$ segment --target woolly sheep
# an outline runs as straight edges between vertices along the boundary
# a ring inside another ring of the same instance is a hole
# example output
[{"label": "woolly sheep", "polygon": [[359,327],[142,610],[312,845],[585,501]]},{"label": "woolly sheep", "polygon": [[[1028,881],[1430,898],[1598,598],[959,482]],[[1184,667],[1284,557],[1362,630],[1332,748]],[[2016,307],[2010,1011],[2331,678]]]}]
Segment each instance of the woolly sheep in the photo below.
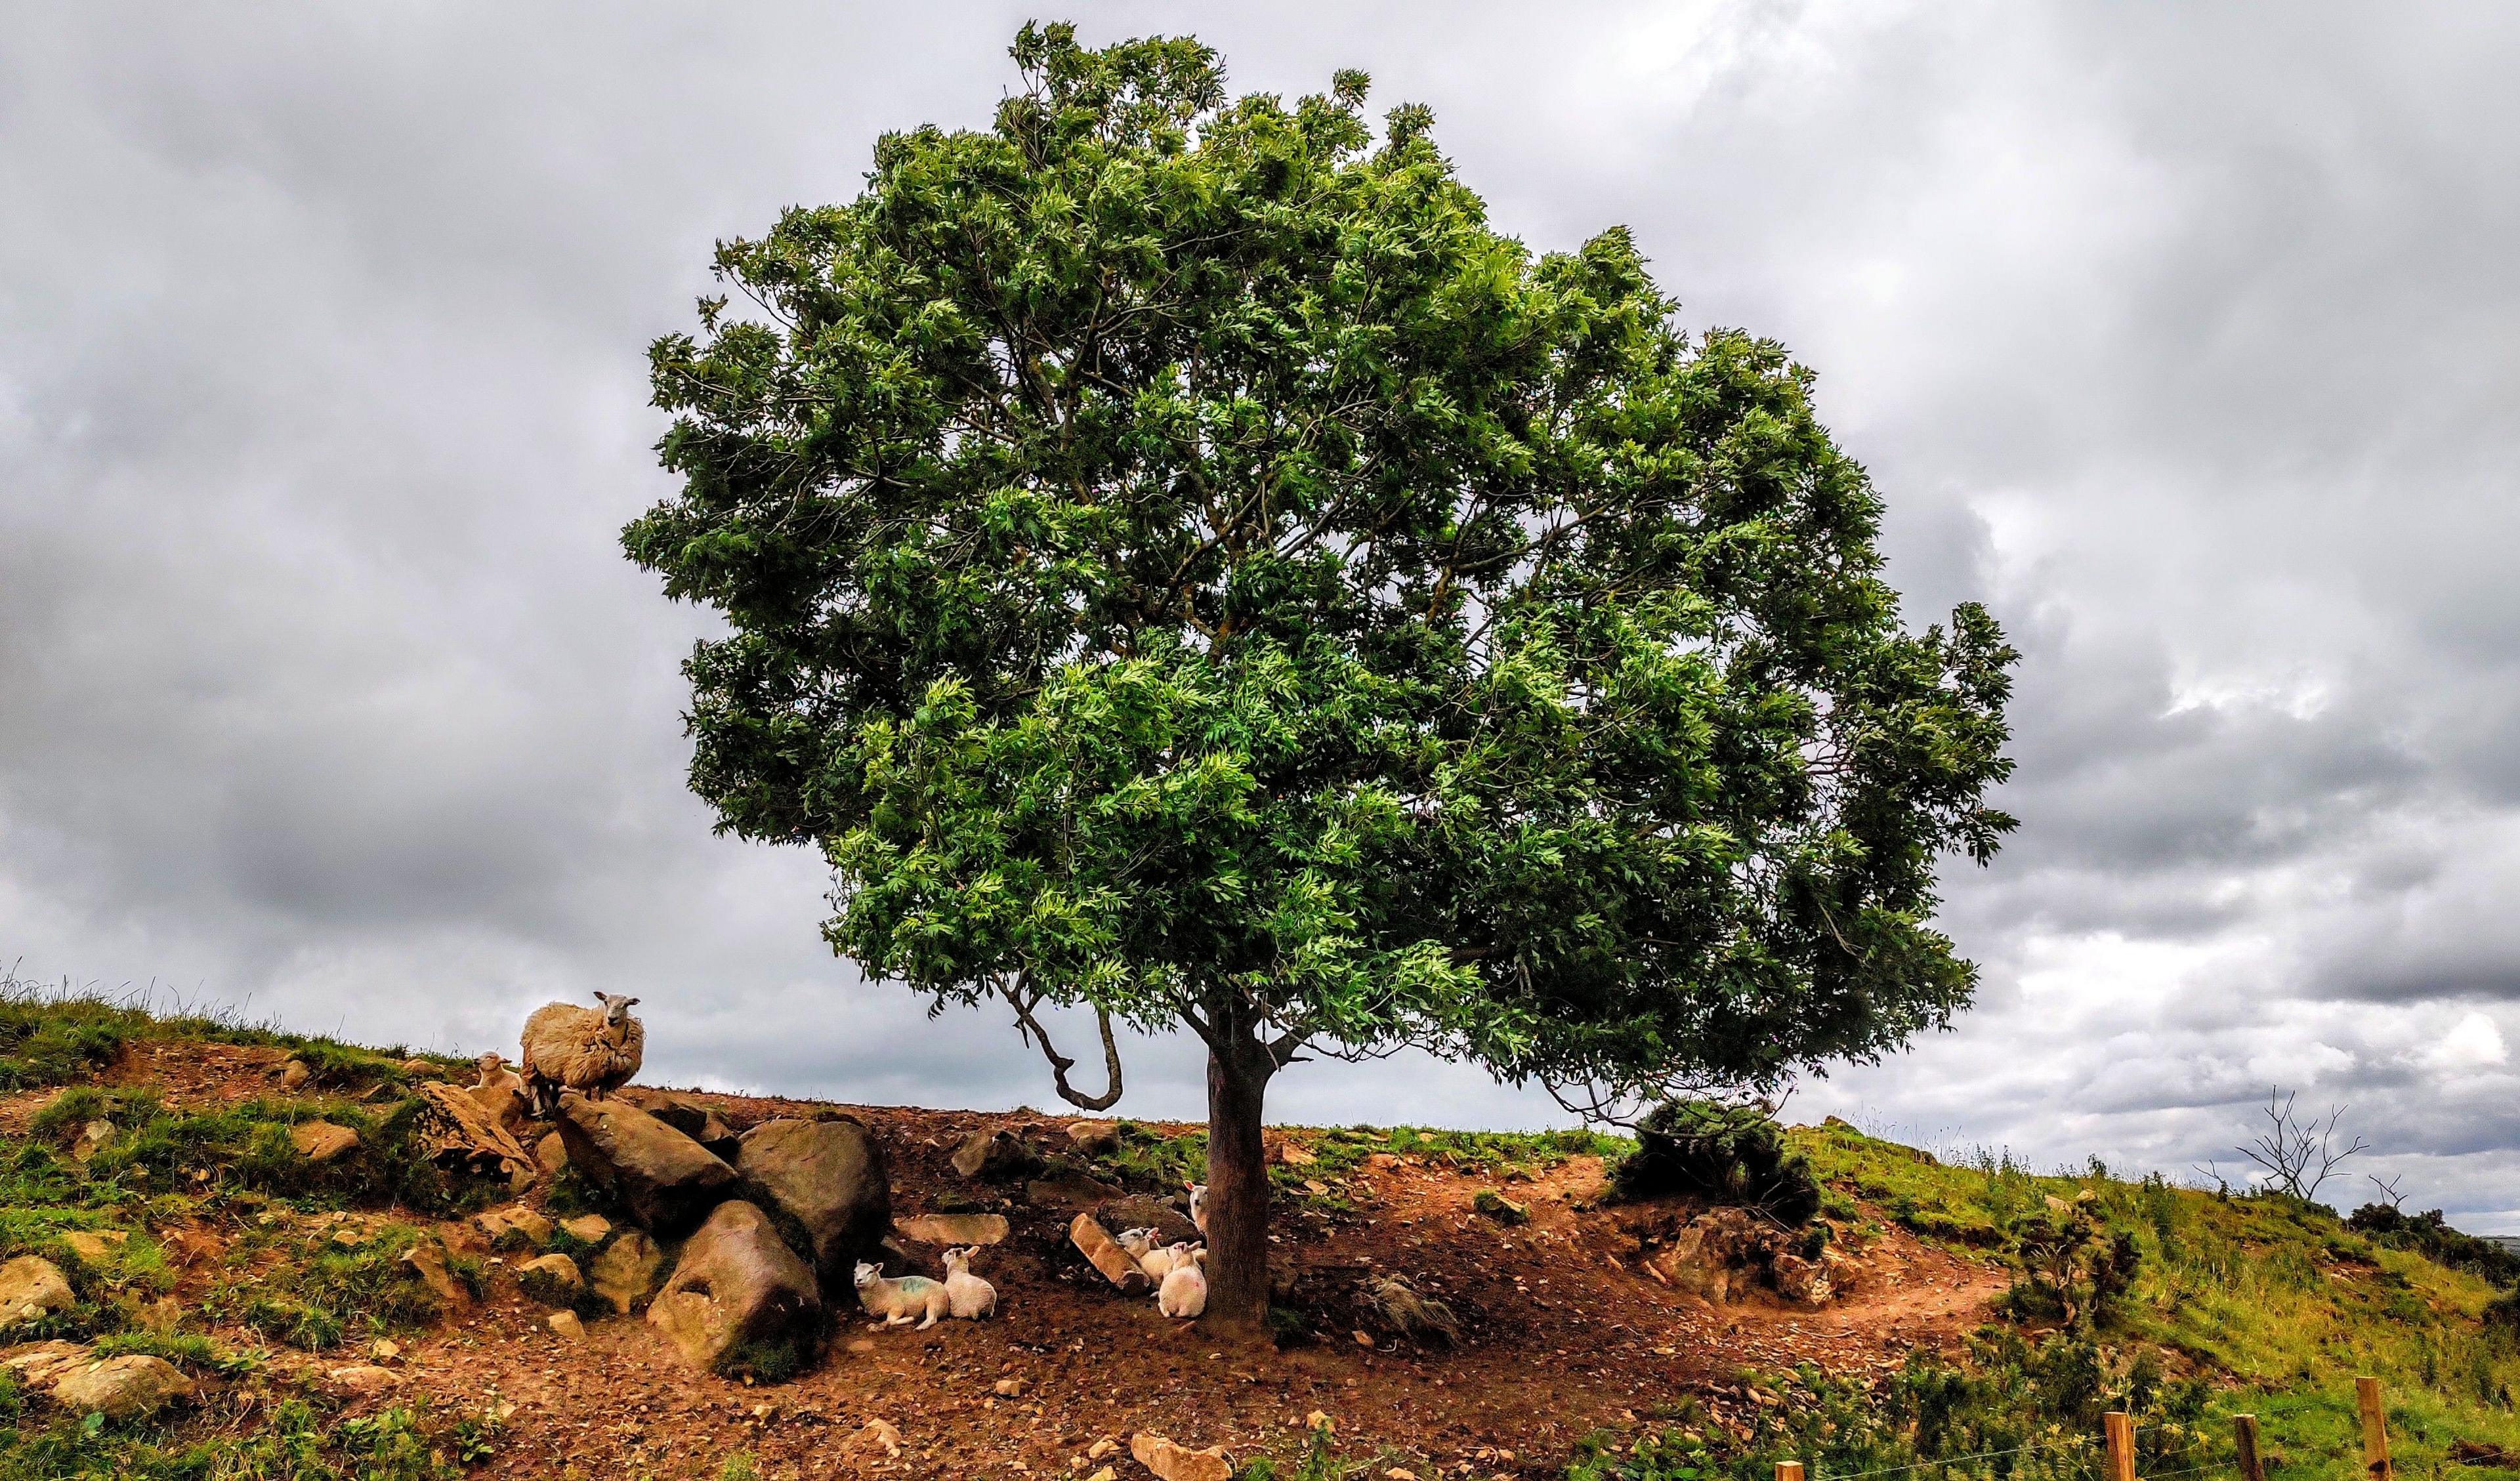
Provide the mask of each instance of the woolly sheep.
[{"label": "woolly sheep", "polygon": [[527,1100],[523,1079],[517,1073],[505,1067],[503,1057],[494,1051],[477,1057],[478,1082],[467,1092],[491,1120],[512,1133],[520,1129],[525,1119]]},{"label": "woolly sheep", "polygon": [[629,1081],[641,1067],[644,1046],[644,1026],[627,1011],[641,1000],[598,991],[593,995],[603,1006],[599,1011],[557,1003],[544,1006],[527,1018],[521,1040],[522,1080],[536,1114],[548,1117],[557,1107],[561,1090],[576,1090],[596,1100]]},{"label": "woolly sheep", "polygon": [[854,1282],[862,1306],[870,1313],[885,1319],[871,1325],[880,1328],[907,1325],[923,1312],[925,1320],[918,1324],[917,1330],[925,1330],[950,1312],[950,1299],[946,1285],[915,1275],[892,1279],[881,1278],[879,1265],[862,1262],[855,1266]]},{"label": "woolly sheep", "polygon": [[949,1315],[960,1320],[977,1320],[993,1314],[997,1299],[995,1288],[990,1282],[971,1274],[968,1269],[969,1261],[979,1253],[979,1246],[945,1249],[942,1258],[947,1273],[943,1284],[947,1295]]},{"label": "woolly sheep", "polygon": [[1203,1312],[1208,1290],[1202,1267],[1207,1253],[1202,1247],[1189,1250],[1164,1278],[1158,1295],[1158,1309],[1164,1317],[1187,1320],[1198,1318]]},{"label": "woolly sheep", "polygon": [[522,1077],[513,1070],[506,1068],[503,1056],[496,1052],[485,1052],[476,1058],[478,1081],[472,1089],[476,1093],[504,1090],[521,1092],[525,1086]]}]

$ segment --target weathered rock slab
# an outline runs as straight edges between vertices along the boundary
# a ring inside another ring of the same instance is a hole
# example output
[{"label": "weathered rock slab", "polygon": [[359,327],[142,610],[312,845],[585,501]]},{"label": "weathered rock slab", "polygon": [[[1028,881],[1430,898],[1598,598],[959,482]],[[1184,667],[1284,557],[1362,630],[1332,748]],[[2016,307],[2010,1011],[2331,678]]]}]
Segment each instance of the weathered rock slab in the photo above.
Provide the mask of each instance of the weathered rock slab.
[{"label": "weathered rock slab", "polygon": [[988,1245],[1002,1242],[1010,1234],[1010,1223],[1003,1214],[949,1214],[918,1215],[894,1220],[893,1229],[900,1239],[931,1245]]},{"label": "weathered rock slab", "polygon": [[679,1234],[699,1223],[720,1202],[733,1195],[738,1180],[736,1170],[681,1132],[617,1098],[599,1101],[569,1092],[562,1095],[557,1123],[570,1165],[589,1183],[614,1196],[645,1229],[668,1236]]},{"label": "weathered rock slab", "polygon": [[1233,1467],[1221,1446],[1192,1450],[1159,1434],[1141,1432],[1132,1436],[1131,1455],[1162,1481],[1231,1481]]},{"label": "weathered rock slab", "polygon": [[311,1162],[323,1164],[337,1159],[360,1145],[356,1130],[328,1121],[314,1120],[300,1123],[292,1129],[291,1140],[297,1152]]},{"label": "weathered rock slab", "polygon": [[104,1414],[108,1419],[119,1421],[151,1414],[197,1392],[197,1384],[171,1364],[153,1355],[127,1354],[63,1370],[52,1382],[49,1395],[58,1404],[75,1414]]}]

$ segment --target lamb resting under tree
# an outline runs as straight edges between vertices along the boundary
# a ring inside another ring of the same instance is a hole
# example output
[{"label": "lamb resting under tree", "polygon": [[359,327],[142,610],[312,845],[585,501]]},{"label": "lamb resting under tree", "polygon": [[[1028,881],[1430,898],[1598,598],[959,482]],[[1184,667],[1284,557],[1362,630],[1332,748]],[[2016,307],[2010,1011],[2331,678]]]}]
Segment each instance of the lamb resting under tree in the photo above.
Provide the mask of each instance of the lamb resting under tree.
[{"label": "lamb resting under tree", "polygon": [[[703,301],[699,330],[653,345],[654,398],[675,419],[659,449],[683,488],[623,532],[630,556],[729,624],[691,655],[693,785],[742,836],[821,847],[834,872],[833,948],[944,1003],[1006,1002],[1072,1102],[1099,1110],[1122,1090],[1112,1023],[1194,1031],[1209,1049],[1210,1319],[1257,1330],[1266,1308],[1265,1092],[1289,1063],[1424,1048],[1598,1107],[1708,1083],[1761,1085],[1835,1058],[1875,1056],[1963,1007],[1975,973],[1929,923],[1941,855],[1990,856],[2011,821],[1983,800],[2002,776],[2010,649],[1979,607],[1912,633],[1879,572],[1876,494],[1813,415],[1809,377],[1777,344],[1728,331],[1688,337],[1624,230],[1539,257],[1493,230],[1412,106],[1368,123],[1363,75],[1341,72],[1324,97],[1229,99],[1217,56],[1186,38],[1084,49],[1060,26],[1025,27],[1012,51],[1025,81],[986,130],[885,135],[864,194],[720,247],[716,270],[745,302]],[[1081,1092],[1037,1016],[1045,1006],[1090,1006],[1101,1023],[1108,1087]]]}]

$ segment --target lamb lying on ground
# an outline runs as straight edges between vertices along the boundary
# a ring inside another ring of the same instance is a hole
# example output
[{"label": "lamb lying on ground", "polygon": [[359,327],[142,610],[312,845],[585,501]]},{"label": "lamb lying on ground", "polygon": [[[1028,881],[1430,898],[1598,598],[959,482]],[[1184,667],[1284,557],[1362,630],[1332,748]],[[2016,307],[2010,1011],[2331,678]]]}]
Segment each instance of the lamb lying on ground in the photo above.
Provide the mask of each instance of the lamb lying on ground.
[{"label": "lamb lying on ground", "polygon": [[1113,1237],[1113,1241],[1127,1251],[1133,1260],[1141,1262],[1153,1247],[1154,1232],[1151,1228],[1136,1228],[1123,1231]]},{"label": "lamb lying on ground", "polygon": [[1158,1296],[1158,1309],[1164,1317],[1188,1320],[1199,1317],[1203,1312],[1208,1290],[1202,1268],[1207,1252],[1202,1248],[1189,1248],[1181,1263],[1175,1265],[1164,1278]]},{"label": "lamb lying on ground", "polygon": [[1189,1261],[1195,1246],[1188,1242],[1178,1242],[1168,1247],[1151,1249],[1140,1259],[1141,1268],[1158,1284],[1165,1280],[1171,1272]]},{"label": "lamb lying on ground", "polygon": [[943,1287],[947,1295],[950,1316],[963,1320],[977,1320],[993,1314],[998,1295],[990,1282],[971,1274],[968,1269],[969,1261],[977,1255],[979,1246],[966,1248],[948,1248],[942,1257],[946,1272]]},{"label": "lamb lying on ground", "polygon": [[946,1285],[917,1275],[885,1279],[877,1264],[861,1262],[854,1269],[855,1286],[863,1308],[870,1313],[885,1319],[875,1326],[887,1327],[907,1325],[923,1313],[925,1319],[915,1329],[925,1330],[950,1312],[950,1297]]},{"label": "lamb lying on ground", "polygon": [[526,1021],[521,1039],[522,1081],[536,1115],[548,1117],[557,1109],[561,1090],[576,1090],[597,1100],[631,1080],[642,1064],[645,1027],[627,1011],[641,1000],[598,991],[594,996],[603,1006],[600,1011],[554,1003],[537,1010]]}]

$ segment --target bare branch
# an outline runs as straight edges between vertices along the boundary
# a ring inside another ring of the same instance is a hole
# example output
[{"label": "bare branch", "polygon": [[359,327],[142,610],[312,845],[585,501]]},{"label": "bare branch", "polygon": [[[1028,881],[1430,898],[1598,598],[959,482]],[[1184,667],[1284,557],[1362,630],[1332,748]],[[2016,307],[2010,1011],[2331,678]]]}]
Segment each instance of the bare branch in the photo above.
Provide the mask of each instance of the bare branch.
[{"label": "bare branch", "polygon": [[1016,1011],[1018,1036],[1038,1045],[1054,1071],[1055,1087],[1061,1099],[1086,1111],[1102,1111],[1116,1103],[1123,1094],[1122,1066],[1107,1010],[1095,1008],[1105,1063],[1107,1090],[1100,1096],[1086,1096],[1072,1087],[1067,1076],[1076,1061],[1059,1054],[1033,1010],[1042,1002],[1040,993],[1029,991],[1027,978],[1019,974],[1012,984],[1001,979],[995,988]]},{"label": "bare branch", "polygon": [[2269,1102],[2262,1112],[2270,1125],[2247,1144],[2235,1148],[2262,1170],[2264,1186],[2304,1200],[2312,1199],[2344,1160],[2372,1148],[2360,1136],[2352,1136],[2341,1149],[2335,1144],[2347,1106],[2335,1105],[2326,1117],[2302,1122],[2293,1111],[2295,1094],[2271,1088]]}]

